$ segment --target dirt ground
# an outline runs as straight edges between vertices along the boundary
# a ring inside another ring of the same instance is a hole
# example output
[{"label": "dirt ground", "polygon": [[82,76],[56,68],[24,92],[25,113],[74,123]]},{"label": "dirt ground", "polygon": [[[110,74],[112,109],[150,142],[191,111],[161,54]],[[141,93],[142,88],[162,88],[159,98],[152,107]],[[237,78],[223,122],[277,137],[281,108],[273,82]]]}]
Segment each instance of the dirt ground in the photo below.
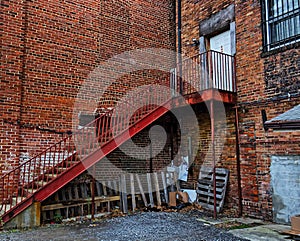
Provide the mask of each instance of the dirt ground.
[{"label": "dirt ground", "polygon": [[196,210],[190,210],[187,212],[140,212],[134,214],[123,216],[101,218],[93,221],[85,220],[79,220],[62,224],[50,224],[35,229],[25,230],[18,230],[2,231],[0,234],[0,240],[44,241],[53,240],[80,241],[85,240],[92,241],[101,240],[105,241],[112,240],[122,240],[126,241],[137,240],[161,240],[208,241],[229,241],[246,240],[234,236],[225,229],[216,227],[198,220],[199,218],[203,218],[203,212]]}]

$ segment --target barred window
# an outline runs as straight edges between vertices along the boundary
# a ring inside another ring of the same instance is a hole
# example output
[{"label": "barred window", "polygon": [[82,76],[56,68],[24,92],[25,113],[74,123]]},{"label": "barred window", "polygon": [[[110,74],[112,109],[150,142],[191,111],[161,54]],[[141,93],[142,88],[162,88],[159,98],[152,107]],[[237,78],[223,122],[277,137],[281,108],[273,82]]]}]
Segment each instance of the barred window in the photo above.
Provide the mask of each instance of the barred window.
[{"label": "barred window", "polygon": [[263,31],[264,43],[264,51],[269,51],[278,48],[300,41],[300,0],[262,0]]}]

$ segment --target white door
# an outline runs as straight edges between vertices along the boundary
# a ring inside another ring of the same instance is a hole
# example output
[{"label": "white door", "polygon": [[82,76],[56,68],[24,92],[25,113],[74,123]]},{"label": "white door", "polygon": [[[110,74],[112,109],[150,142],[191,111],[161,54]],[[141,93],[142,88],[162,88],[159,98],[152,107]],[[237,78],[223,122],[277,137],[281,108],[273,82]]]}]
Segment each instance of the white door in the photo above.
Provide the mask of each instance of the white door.
[{"label": "white door", "polygon": [[210,49],[213,50],[223,53],[231,55],[231,43],[230,30],[227,31],[222,33],[211,38],[210,39]]},{"label": "white door", "polygon": [[229,91],[233,91],[233,80],[232,76],[233,72],[232,67],[233,66],[232,61],[231,55],[232,55],[231,51],[232,47],[231,39],[230,30],[229,30],[210,38],[210,46],[211,54],[211,79],[213,83],[213,88]]}]

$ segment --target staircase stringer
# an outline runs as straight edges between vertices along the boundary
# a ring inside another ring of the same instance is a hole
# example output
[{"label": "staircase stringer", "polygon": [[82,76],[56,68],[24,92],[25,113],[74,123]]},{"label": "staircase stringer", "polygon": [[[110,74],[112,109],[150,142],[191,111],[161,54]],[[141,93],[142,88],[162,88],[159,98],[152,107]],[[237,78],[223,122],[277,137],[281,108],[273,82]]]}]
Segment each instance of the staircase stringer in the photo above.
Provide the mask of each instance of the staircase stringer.
[{"label": "staircase stringer", "polygon": [[4,223],[15,217],[20,213],[28,207],[34,202],[41,202],[56,192],[65,185],[74,179],[81,174],[86,170],[98,162],[104,157],[113,151],[132,137],[159,118],[168,112],[171,108],[172,104],[172,100],[170,99],[164,104],[155,109],[141,119],[137,121],[126,130],[116,136],[108,142],[103,145],[102,147],[91,153],[80,161],[63,172],[57,177],[53,179],[41,188],[31,195],[3,214],[2,219]]}]

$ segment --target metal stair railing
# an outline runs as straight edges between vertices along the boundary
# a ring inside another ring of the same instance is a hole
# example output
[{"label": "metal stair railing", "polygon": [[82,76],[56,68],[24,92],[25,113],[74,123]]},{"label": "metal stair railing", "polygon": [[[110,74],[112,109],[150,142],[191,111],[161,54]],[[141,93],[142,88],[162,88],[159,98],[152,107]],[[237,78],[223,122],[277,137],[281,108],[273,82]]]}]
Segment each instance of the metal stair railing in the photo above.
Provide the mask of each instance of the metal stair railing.
[{"label": "metal stair railing", "polygon": [[[170,91],[166,88],[160,88],[158,92],[153,85],[145,86],[137,93],[133,92],[124,97],[122,101],[117,103],[116,107],[103,113],[96,119],[75,132],[69,135],[53,145],[13,169],[9,171],[0,178],[0,216],[8,212],[28,198],[32,197],[36,191],[42,188],[53,179],[58,178],[61,173],[66,171],[73,166],[91,154],[92,152],[97,150],[117,136],[123,133],[140,120],[144,118],[159,107],[170,100]],[[130,138],[129,134],[126,139]]]},{"label": "metal stair railing", "polygon": [[[179,76],[179,63],[177,68],[171,70],[171,79],[170,84],[172,88],[174,93],[180,89],[180,83],[182,86],[183,95],[187,95],[196,92],[203,91],[209,89],[216,89],[236,93],[235,66],[236,65],[234,56],[219,52],[211,50],[208,51],[183,60],[181,64],[182,76]],[[180,79],[182,79],[182,83],[181,83]]]}]

